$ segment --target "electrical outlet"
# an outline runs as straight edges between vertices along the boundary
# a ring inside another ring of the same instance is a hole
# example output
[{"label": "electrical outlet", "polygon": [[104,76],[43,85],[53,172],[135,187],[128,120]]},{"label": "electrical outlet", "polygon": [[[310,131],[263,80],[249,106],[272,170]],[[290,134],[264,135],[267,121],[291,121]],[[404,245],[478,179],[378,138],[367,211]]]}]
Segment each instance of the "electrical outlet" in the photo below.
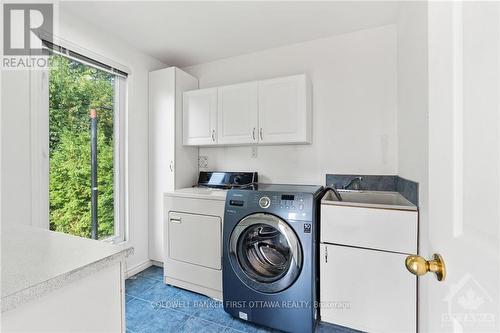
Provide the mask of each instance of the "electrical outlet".
[{"label": "electrical outlet", "polygon": [[199,168],[202,169],[206,169],[208,166],[208,156],[202,155],[200,155],[199,158],[198,163],[199,161]]},{"label": "electrical outlet", "polygon": [[257,146],[252,146],[251,149],[251,158],[257,158],[258,154],[258,150]]}]

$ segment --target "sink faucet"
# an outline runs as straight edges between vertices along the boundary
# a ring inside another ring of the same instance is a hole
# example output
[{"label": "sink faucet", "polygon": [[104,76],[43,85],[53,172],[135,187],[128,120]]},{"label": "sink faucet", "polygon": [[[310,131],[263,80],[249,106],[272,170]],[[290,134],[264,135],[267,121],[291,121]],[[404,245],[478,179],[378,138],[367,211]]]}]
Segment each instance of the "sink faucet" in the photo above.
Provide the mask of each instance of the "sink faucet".
[{"label": "sink faucet", "polygon": [[361,188],[361,182],[363,181],[363,177],[354,177],[354,178],[350,180],[347,184],[343,186],[343,190],[344,188],[346,190],[351,188],[352,185],[352,189],[356,190],[360,190]]},{"label": "sink faucet", "polygon": [[342,198],[338,190],[333,185],[331,186],[326,187],[326,191],[330,191],[333,192],[338,201],[342,201]]}]

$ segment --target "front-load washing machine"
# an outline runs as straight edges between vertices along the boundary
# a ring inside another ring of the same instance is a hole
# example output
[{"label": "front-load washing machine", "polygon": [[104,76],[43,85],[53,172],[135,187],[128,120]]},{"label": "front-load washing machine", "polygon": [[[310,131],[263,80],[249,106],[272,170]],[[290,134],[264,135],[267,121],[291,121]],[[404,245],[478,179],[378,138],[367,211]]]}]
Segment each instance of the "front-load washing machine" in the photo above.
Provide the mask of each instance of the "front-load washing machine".
[{"label": "front-load washing machine", "polygon": [[223,231],[223,290],[224,310],[233,316],[244,320],[284,331],[305,333],[314,331],[317,317],[317,250],[319,238],[318,211],[318,203],[322,190],[322,186],[257,184],[249,188],[230,190],[226,198]]}]

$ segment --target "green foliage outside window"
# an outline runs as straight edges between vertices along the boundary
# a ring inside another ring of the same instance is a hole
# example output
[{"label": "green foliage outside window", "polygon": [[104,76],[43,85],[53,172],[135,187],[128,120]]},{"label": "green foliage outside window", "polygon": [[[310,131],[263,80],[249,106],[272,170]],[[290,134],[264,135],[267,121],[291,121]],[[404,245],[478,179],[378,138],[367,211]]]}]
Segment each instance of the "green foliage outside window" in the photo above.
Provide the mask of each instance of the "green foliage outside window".
[{"label": "green foliage outside window", "polygon": [[49,82],[49,136],[50,158],[49,192],[50,210],[50,229],[84,237],[91,238],[91,158],[89,109],[95,108],[98,113],[98,220],[99,224],[98,235],[100,239],[114,235],[114,210],[113,187],[114,181],[113,150],[113,109],[115,76],[61,56],[53,55],[50,59]]}]

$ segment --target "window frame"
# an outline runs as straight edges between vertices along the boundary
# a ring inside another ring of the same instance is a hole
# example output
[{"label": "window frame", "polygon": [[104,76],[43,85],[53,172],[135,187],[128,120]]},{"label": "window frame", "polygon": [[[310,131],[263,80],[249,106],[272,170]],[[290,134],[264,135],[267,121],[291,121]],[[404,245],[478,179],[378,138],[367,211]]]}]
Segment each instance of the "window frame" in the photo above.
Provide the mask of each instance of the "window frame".
[{"label": "window frame", "polygon": [[[31,176],[32,189],[31,193],[32,217],[32,225],[48,229],[50,225],[49,214],[50,207],[49,198],[49,88],[49,74],[48,69],[30,69],[31,121],[30,127],[31,139]],[[128,155],[127,124],[128,106],[128,78],[115,74],[114,99],[114,117],[113,121],[114,131],[114,146],[113,150],[114,172],[114,235],[100,240],[110,243],[120,243],[128,240],[128,209],[129,205],[128,184]],[[88,64],[59,53],[60,55],[88,66],[95,67]]]},{"label": "window frame", "polygon": [[114,185],[114,235],[102,240],[114,243],[124,242],[127,238],[126,221],[128,221],[128,213],[126,207],[128,207],[128,189],[126,161],[127,151],[127,128],[126,124],[127,106],[127,79],[120,76],[115,76],[114,115],[113,123],[114,127]]}]

